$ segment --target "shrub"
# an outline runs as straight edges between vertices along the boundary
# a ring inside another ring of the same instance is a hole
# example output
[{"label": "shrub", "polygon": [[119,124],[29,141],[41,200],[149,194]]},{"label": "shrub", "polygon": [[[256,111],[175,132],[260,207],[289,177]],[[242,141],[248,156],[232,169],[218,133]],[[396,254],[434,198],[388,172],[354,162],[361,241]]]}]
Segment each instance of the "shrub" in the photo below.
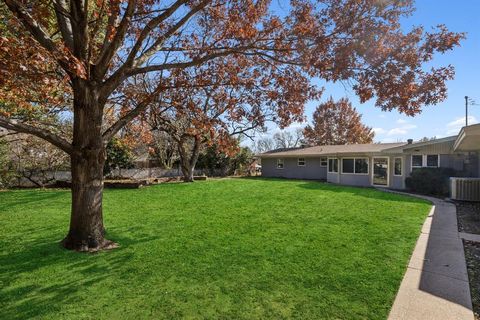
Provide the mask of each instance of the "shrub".
[{"label": "shrub", "polygon": [[118,168],[123,169],[130,169],[134,167],[134,162],[133,154],[129,146],[119,139],[114,138],[108,143],[106,148],[107,158],[105,162],[104,169],[104,175],[106,176],[110,175],[113,170]]},{"label": "shrub", "polygon": [[419,193],[424,194],[438,196],[448,196],[449,192],[449,178],[456,176],[461,176],[461,174],[453,169],[449,168],[420,168],[412,170],[411,176],[406,178],[406,186],[408,190]]},{"label": "shrub", "polygon": [[238,152],[233,156],[229,156],[219,151],[216,145],[213,145],[206,148],[203,153],[200,154],[196,167],[205,170],[209,176],[214,176],[218,175],[223,176],[238,174],[243,175],[247,175],[249,167],[252,161],[252,153],[248,147],[240,147]]}]

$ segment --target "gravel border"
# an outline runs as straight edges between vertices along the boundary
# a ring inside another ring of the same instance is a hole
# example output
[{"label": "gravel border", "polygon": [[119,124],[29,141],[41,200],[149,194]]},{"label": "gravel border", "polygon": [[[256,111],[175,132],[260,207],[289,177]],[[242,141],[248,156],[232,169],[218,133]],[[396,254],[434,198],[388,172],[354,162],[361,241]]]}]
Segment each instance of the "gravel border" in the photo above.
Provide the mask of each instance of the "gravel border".
[{"label": "gravel border", "polygon": [[[463,241],[464,250],[470,287],[473,311],[475,320],[480,320],[480,242],[464,240]],[[457,209],[457,214],[458,228],[459,232],[474,234],[480,234],[480,203],[478,202],[455,201]]]},{"label": "gravel border", "polygon": [[469,278],[472,303],[474,315],[476,320],[480,320],[480,242],[476,242],[464,240],[463,242],[464,246],[468,274]]},{"label": "gravel border", "polygon": [[459,232],[462,232],[474,234],[480,234],[480,202],[476,202],[456,201],[458,226]]}]

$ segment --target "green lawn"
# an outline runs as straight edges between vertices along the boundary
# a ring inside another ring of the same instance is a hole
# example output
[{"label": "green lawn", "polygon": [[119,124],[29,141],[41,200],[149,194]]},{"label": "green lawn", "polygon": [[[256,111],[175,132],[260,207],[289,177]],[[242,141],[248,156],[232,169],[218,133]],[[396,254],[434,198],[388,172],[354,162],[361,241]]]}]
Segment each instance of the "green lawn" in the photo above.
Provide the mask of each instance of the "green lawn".
[{"label": "green lawn", "polygon": [[431,205],[423,201],[369,189],[342,187],[315,182],[257,179],[224,179],[190,184],[167,184],[136,190],[105,190],[104,212],[108,238],[121,244],[120,249],[96,254],[77,253],[63,250],[58,244],[68,229],[70,195],[68,191],[50,190],[25,190],[0,192],[0,319],[230,319],[386,319],[423,222]]}]

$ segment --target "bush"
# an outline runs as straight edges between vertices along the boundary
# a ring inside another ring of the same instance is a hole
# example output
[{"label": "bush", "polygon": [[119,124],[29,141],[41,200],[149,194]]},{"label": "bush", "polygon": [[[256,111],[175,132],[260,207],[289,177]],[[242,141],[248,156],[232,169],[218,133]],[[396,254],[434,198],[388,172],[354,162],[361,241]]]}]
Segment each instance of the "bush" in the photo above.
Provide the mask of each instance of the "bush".
[{"label": "bush", "polygon": [[239,151],[233,156],[228,156],[217,149],[216,145],[213,145],[206,148],[204,152],[200,154],[196,167],[206,171],[209,176],[217,176],[215,175],[225,176],[237,174],[243,175],[247,175],[249,166],[253,160],[252,159],[252,153],[248,147],[240,147]]},{"label": "bush", "polygon": [[449,192],[449,177],[461,176],[461,174],[453,169],[449,168],[419,168],[413,170],[410,177],[406,177],[406,186],[408,190],[419,193],[424,194],[438,196],[448,196]]},{"label": "bush", "polygon": [[134,167],[134,161],[133,154],[129,146],[122,141],[118,139],[114,138],[108,143],[106,148],[107,158],[104,165],[104,175],[108,177],[114,169],[130,169]]}]

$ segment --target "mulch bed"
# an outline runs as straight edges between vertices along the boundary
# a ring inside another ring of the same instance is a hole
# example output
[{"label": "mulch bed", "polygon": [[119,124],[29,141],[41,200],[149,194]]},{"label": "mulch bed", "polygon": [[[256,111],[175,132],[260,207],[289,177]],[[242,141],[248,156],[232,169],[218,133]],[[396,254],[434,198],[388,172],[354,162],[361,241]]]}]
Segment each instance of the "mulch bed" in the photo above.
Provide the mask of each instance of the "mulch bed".
[{"label": "mulch bed", "polygon": [[465,202],[455,202],[457,207],[457,212],[458,226],[459,232],[462,232],[474,234],[480,234],[480,202]]},{"label": "mulch bed", "polygon": [[[463,242],[466,262],[469,279],[473,310],[476,320],[480,320],[480,242],[477,242],[464,240]],[[480,234],[480,203],[476,202],[456,201],[458,226],[459,232],[462,232],[474,234]]]},{"label": "mulch bed", "polygon": [[[133,189],[140,188],[145,186],[158,184],[163,183],[167,183],[178,182],[183,181],[178,177],[166,177],[162,178],[154,178],[142,179],[136,180],[138,179],[108,179],[104,180],[104,187],[107,188]],[[50,187],[57,188],[71,188],[71,182],[67,181],[56,181],[56,183]]]},{"label": "mulch bed", "polygon": [[468,241],[464,240],[464,244],[465,256],[467,265],[467,269],[470,283],[470,288],[472,300],[473,310],[476,320],[480,320],[480,243],[478,242]]}]

